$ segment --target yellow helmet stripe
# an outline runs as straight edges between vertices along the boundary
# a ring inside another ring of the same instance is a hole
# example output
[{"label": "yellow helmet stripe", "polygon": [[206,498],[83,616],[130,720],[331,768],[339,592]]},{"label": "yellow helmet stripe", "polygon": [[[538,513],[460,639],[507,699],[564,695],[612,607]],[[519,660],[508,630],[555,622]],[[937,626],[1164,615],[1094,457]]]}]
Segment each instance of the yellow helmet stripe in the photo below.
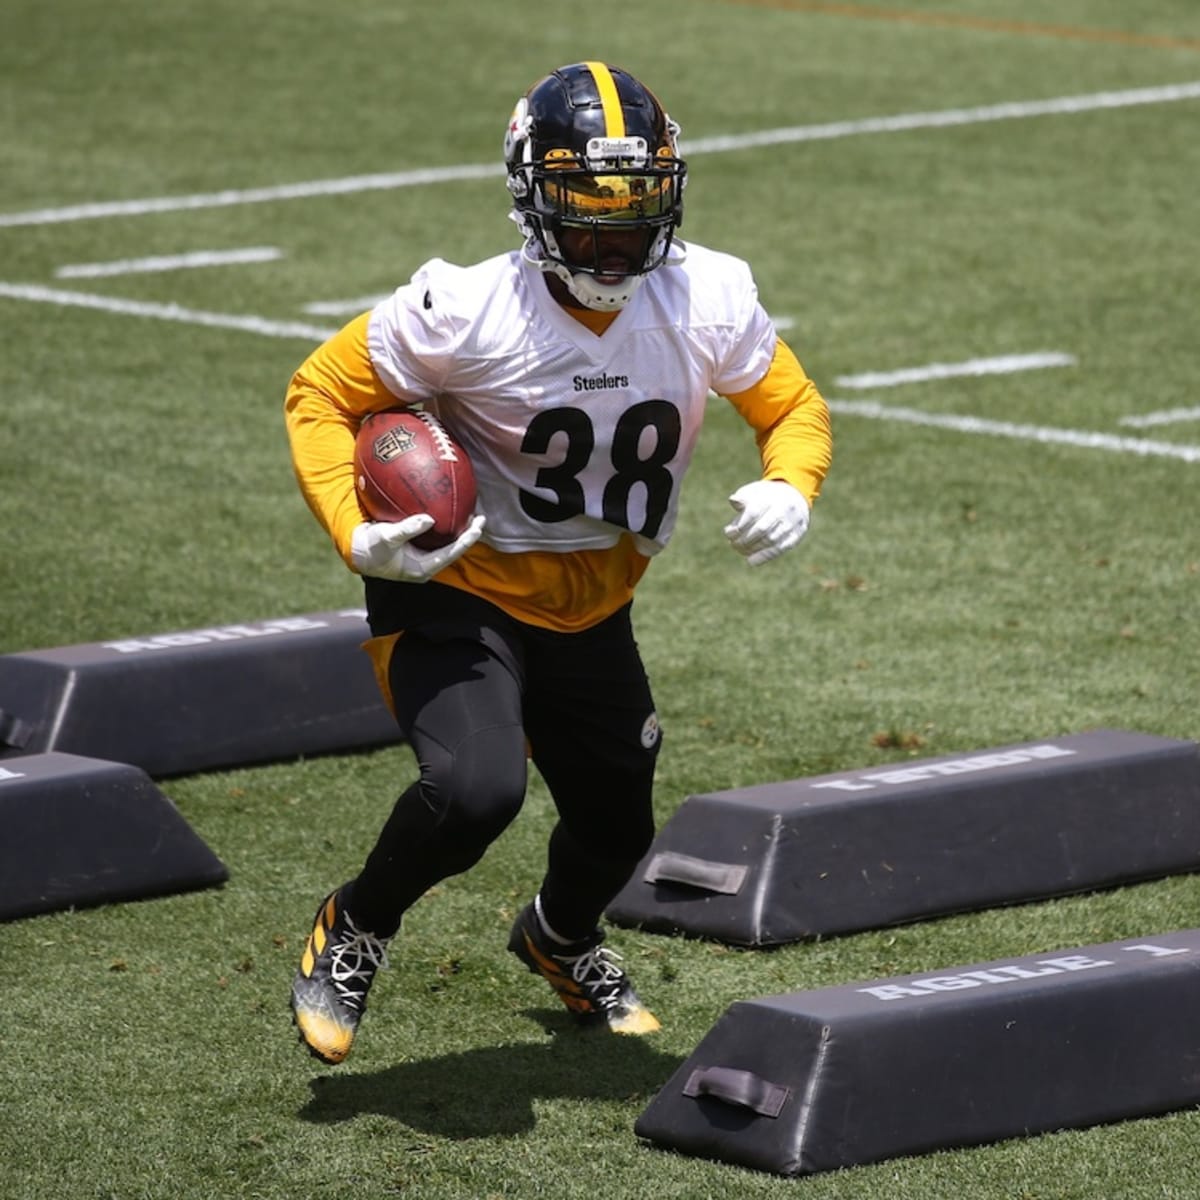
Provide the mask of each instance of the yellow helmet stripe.
[{"label": "yellow helmet stripe", "polygon": [[607,136],[614,138],[624,137],[626,133],[625,121],[615,81],[607,65],[601,62],[587,62],[583,64],[589,69],[596,82],[603,109]]}]

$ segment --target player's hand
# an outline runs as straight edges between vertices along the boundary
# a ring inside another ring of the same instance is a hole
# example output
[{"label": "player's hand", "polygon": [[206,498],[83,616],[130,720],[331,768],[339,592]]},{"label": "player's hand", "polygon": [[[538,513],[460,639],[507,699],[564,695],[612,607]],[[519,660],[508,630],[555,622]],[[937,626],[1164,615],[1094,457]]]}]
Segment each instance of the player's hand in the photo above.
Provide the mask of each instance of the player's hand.
[{"label": "player's hand", "polygon": [[435,519],[428,514],[416,514],[398,522],[365,522],[357,526],[352,534],[351,555],[353,566],[360,574],[398,581],[425,582],[462,555],[479,539],[485,524],[485,516],[477,513],[457,539],[443,547],[426,551],[412,545],[410,541],[432,527]]},{"label": "player's hand", "polygon": [[728,499],[737,516],[723,529],[734,549],[753,566],[769,561],[796,545],[808,529],[810,510],[807,500],[794,486],[782,480],[759,480],[739,487]]}]

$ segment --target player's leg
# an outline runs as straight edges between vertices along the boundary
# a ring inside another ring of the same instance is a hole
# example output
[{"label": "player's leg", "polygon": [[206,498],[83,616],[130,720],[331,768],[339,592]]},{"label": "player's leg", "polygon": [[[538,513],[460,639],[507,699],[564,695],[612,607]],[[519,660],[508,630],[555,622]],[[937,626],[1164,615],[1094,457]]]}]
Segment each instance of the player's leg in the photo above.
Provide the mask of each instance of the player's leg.
[{"label": "player's leg", "polygon": [[603,1020],[614,1032],[643,1033],[658,1028],[658,1021],[644,1008],[612,952],[602,946],[601,915],[649,848],[654,835],[652,788],[660,735],[651,692],[625,609],[593,630],[559,642],[539,637],[529,651],[530,684],[525,723],[536,763],[555,799],[560,818],[550,839],[546,874],[537,898],[519,915],[509,947],[532,969],[550,981],[568,1007],[585,1018]]},{"label": "player's leg", "polygon": [[352,888],[354,910],[372,928],[388,935],[394,933],[404,912],[435,883],[471,868],[517,815],[525,796],[527,773],[520,680],[511,661],[504,661],[483,644],[460,636],[440,642],[414,632],[401,637],[392,656],[390,679],[397,720],[416,756],[420,774],[397,801]]},{"label": "player's leg", "polygon": [[494,629],[485,636],[467,626],[406,632],[395,645],[388,673],[396,718],[418,761],[420,777],[399,797],[360,874],[323,900],[293,986],[292,1004],[301,1036],[312,1052],[327,1062],[340,1062],[348,1053],[366,1004],[367,993],[405,910],[437,881],[473,866],[521,808],[526,783],[525,739],[521,724],[520,651]]}]

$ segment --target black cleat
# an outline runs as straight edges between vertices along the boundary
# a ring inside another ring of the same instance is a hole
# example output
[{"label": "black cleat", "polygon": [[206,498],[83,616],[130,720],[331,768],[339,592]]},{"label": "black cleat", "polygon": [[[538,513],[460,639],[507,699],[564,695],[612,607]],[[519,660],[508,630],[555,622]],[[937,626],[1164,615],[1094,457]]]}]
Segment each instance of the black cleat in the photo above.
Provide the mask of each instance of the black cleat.
[{"label": "black cleat", "polygon": [[611,1032],[636,1035],[654,1032],[661,1028],[659,1021],[641,1002],[624,971],[618,966],[619,956],[612,950],[602,947],[604,932],[598,928],[591,938],[567,944],[557,942],[545,933],[534,903],[525,907],[518,916],[511,931],[508,947],[533,973],[541,976],[550,984],[566,1007],[583,1022],[605,1024]]},{"label": "black cleat", "polygon": [[386,941],[358,928],[342,905],[342,888],[326,897],[318,911],[292,987],[291,1005],[301,1040],[315,1057],[333,1066],[347,1057],[366,1006],[367,994],[378,969],[386,966]]}]

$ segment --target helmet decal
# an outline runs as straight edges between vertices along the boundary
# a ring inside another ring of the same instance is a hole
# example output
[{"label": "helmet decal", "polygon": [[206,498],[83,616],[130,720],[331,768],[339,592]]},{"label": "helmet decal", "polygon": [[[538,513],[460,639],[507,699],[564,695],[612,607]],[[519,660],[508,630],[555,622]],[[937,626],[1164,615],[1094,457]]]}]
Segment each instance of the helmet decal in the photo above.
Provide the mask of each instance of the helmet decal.
[{"label": "helmet decal", "polygon": [[518,101],[510,118],[505,137],[504,146],[504,156],[506,162],[511,162],[518,147],[523,144],[527,144],[531,122],[528,100],[524,95]]},{"label": "helmet decal", "polygon": [[613,74],[606,64],[598,62],[587,62],[582,65],[591,73],[595,81],[604,115],[605,130],[610,138],[625,138],[625,119]]}]

